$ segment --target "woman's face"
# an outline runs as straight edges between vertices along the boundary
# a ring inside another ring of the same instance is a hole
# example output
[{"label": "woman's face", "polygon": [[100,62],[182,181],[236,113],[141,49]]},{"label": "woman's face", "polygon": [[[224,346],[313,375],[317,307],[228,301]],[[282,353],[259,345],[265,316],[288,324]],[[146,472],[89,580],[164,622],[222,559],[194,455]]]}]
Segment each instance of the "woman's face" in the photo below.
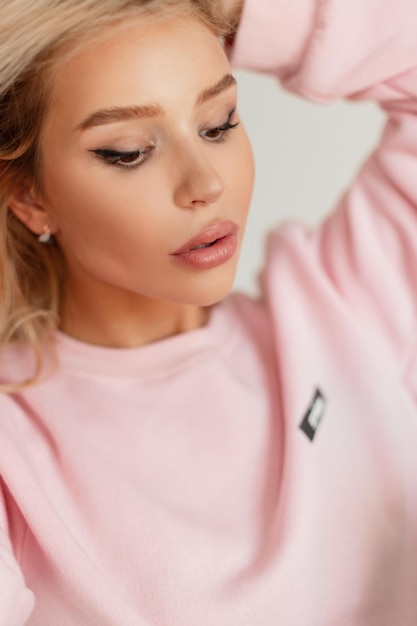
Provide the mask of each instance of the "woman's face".
[{"label": "woman's face", "polygon": [[[102,288],[119,296],[128,293],[154,299],[205,306],[222,299],[232,286],[249,206],[253,180],[252,153],[243,127],[238,122],[236,87],[231,79],[229,63],[215,35],[192,17],[178,17],[166,21],[141,19],[86,48],[60,66],[56,75],[49,109],[41,138],[44,190],[42,202],[68,264],[68,290],[75,292],[79,288],[92,295]],[[206,227],[226,221],[237,225],[237,250],[230,258],[211,267],[198,267],[181,262],[172,254]]]}]

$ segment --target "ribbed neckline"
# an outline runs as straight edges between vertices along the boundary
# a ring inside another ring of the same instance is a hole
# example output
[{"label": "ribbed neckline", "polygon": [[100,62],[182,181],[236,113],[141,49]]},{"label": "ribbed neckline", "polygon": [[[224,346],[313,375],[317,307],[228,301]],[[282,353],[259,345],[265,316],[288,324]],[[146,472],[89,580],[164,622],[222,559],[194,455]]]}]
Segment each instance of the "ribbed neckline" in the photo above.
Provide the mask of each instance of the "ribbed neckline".
[{"label": "ribbed neckline", "polygon": [[202,355],[208,351],[215,351],[227,344],[233,334],[234,325],[231,310],[233,306],[233,300],[230,296],[218,304],[213,306],[206,325],[191,331],[172,336],[143,346],[130,348],[111,348],[89,344],[73,338],[59,330],[55,331],[55,342],[60,363],[64,368],[84,374],[129,378],[162,378],[188,366]]}]

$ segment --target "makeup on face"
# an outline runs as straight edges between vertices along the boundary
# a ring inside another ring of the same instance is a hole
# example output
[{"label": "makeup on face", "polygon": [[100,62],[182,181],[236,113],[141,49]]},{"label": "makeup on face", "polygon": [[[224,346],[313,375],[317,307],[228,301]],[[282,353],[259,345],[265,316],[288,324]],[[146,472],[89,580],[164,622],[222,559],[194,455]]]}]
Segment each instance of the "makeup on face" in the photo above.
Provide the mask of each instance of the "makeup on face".
[{"label": "makeup on face", "polygon": [[120,38],[120,30],[103,42],[90,46],[60,68],[43,135],[42,152],[47,202],[58,226],[57,237],[67,262],[72,303],[80,302],[79,313],[112,319],[132,316],[132,323],[139,324],[141,309],[172,302],[172,308],[209,306],[223,298],[232,286],[252,191],[253,165],[251,149],[238,115],[236,83],[226,56],[216,37],[202,24],[191,18],[175,18],[167,22],[129,24]]},{"label": "makeup on face", "polygon": [[[106,165],[115,166],[125,169],[130,169],[138,167],[151,156],[156,147],[156,142],[151,142],[147,146],[133,150],[127,150],[123,151],[106,148],[102,148],[90,149],[89,151],[101,159]],[[236,106],[229,113],[225,122],[220,125],[205,129],[199,130],[199,135],[207,141],[215,143],[220,143],[226,140],[228,133],[239,126],[239,122],[232,123],[232,118],[236,111]]]},{"label": "makeup on face", "polygon": [[178,263],[199,269],[211,269],[227,262],[235,253],[237,249],[237,232],[239,229],[238,225],[232,221],[224,221],[209,226],[203,230],[185,244],[179,249],[172,253],[173,259]]}]

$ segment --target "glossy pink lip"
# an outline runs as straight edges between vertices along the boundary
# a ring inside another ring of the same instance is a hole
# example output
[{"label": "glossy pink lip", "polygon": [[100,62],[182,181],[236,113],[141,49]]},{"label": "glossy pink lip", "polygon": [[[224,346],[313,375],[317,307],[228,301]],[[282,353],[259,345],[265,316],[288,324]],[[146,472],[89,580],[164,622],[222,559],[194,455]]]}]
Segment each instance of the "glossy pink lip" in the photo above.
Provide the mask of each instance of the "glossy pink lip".
[{"label": "glossy pink lip", "polygon": [[224,264],[228,261],[235,255],[238,245],[237,231],[239,227],[232,221],[225,220],[211,225],[207,227],[177,250],[170,255],[174,261],[184,267],[202,270],[212,269]]},{"label": "glossy pink lip", "polygon": [[194,237],[188,241],[181,247],[171,254],[174,255],[178,255],[204,244],[209,244],[228,235],[235,234],[239,227],[232,221],[228,220],[226,221],[222,221],[207,227],[201,231]]}]

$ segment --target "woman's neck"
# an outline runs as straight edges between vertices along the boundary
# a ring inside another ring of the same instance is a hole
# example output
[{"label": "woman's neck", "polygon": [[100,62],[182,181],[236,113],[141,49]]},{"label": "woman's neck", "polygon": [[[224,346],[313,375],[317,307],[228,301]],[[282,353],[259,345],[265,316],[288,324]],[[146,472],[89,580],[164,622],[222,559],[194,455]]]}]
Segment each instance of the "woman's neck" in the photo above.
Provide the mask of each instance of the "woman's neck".
[{"label": "woman's neck", "polygon": [[102,346],[120,348],[136,347],[164,339],[170,336],[194,330],[207,324],[211,307],[204,307],[166,302],[138,296],[134,294],[121,300],[114,300],[83,298],[79,293],[76,297],[66,298],[61,312],[60,330],[70,336],[83,342]]}]

